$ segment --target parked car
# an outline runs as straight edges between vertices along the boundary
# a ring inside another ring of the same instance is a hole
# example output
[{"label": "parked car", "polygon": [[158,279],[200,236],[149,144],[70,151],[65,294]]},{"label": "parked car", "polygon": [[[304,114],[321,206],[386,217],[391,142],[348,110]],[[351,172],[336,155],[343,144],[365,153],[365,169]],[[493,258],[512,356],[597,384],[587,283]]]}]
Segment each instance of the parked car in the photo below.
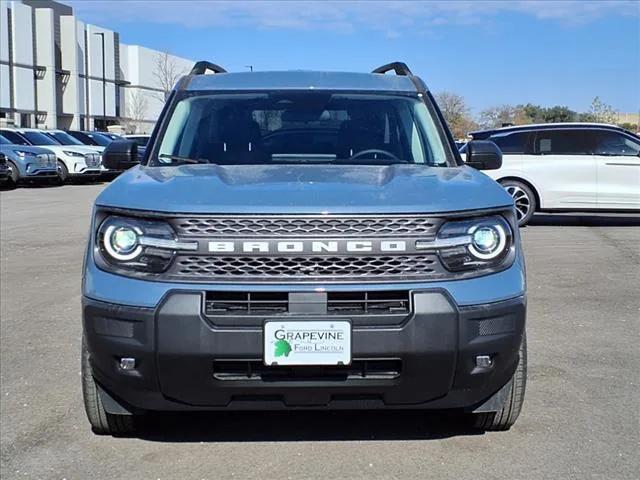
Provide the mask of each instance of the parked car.
[{"label": "parked car", "polygon": [[[101,167],[101,171],[104,176],[109,177],[121,173],[121,171],[115,171],[107,169],[102,162],[102,153],[105,147],[101,145],[87,145],[77,138],[68,132],[60,130],[46,130],[41,131],[63,145],[74,146],[80,146],[92,149],[94,151],[100,154]],[[92,137],[97,138],[96,134]]]},{"label": "parked car", "polygon": [[[105,147],[109,145],[113,141],[122,140],[124,137],[109,132],[87,131],[69,131],[68,133],[86,145],[93,145]],[[138,153],[140,158],[144,157],[145,152],[145,148],[141,146],[138,146]]]},{"label": "parked car", "polygon": [[138,145],[140,147],[146,147],[150,139],[151,135],[145,134],[129,134],[124,136],[124,138],[135,141]]},{"label": "parked car", "polygon": [[1,128],[0,133],[11,142],[18,145],[25,145],[40,146],[52,151],[57,156],[57,165],[59,177],[62,182],[72,178],[83,179],[97,179],[101,173],[101,155],[93,149],[83,145],[63,145],[53,138],[36,129],[18,128]]},{"label": "parked car", "polygon": [[49,136],[58,142],[59,144],[69,146],[78,146],[87,147],[96,152],[101,154],[104,149],[104,146],[94,145],[86,145],[81,141],[76,138],[65,131],[56,129],[49,129],[47,130],[39,130],[44,134]]},{"label": "parked car", "polygon": [[0,134],[0,151],[6,158],[6,163],[9,173],[11,183],[16,185],[22,181],[38,182],[41,181],[56,181],[60,178],[58,176],[56,155],[50,150],[44,148],[25,145],[18,145],[13,143],[8,139],[4,135]]},{"label": "parked car", "polygon": [[[502,168],[486,173],[502,184],[515,200],[519,225],[526,225],[536,211],[611,211],[620,212],[640,210],[640,137],[617,126],[591,123],[559,123],[555,124],[527,125],[472,132],[472,138],[490,140],[497,144],[503,152]],[[463,148],[461,153],[466,153],[469,149]]]},{"label": "parked car", "polygon": [[8,166],[6,157],[4,153],[0,152],[0,185],[4,185],[9,182],[11,182],[11,172]]},{"label": "parked car", "polygon": [[[229,73],[208,62],[197,62],[189,76],[178,81],[159,120],[163,128],[151,141],[144,162],[119,176],[96,198],[85,257],[82,292],[83,329],[82,376],[85,411],[95,432],[116,434],[134,431],[137,417],[149,410],[184,410],[384,408],[456,409],[474,416],[480,430],[505,430],[515,422],[523,402],[526,378],[525,269],[513,201],[503,188],[474,168],[499,168],[502,154],[493,142],[474,141],[465,166],[425,84],[402,63],[388,64],[370,73],[300,72]],[[124,139],[106,147],[103,160],[109,167],[137,161],[135,143]]]}]

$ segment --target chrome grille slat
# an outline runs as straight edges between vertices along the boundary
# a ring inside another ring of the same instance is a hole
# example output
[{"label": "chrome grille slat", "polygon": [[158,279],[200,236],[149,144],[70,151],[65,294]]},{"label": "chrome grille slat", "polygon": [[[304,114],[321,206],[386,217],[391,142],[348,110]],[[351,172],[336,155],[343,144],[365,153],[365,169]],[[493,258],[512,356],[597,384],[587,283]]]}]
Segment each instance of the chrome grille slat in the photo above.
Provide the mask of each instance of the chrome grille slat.
[{"label": "chrome grille slat", "polygon": [[173,226],[179,236],[209,237],[213,236],[250,238],[255,237],[311,237],[318,236],[323,238],[334,237],[379,237],[418,236],[422,238],[433,236],[441,223],[441,219],[425,216],[268,216],[254,217],[250,216],[199,218],[179,218],[172,221]]}]

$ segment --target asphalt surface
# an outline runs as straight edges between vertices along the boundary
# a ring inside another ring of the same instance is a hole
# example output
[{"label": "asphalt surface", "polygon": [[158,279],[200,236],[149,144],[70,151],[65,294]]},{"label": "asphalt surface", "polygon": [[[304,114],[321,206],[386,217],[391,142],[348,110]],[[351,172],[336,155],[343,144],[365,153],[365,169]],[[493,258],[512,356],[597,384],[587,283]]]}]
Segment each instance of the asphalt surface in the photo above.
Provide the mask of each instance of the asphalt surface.
[{"label": "asphalt surface", "polygon": [[640,472],[640,216],[541,216],[522,231],[528,264],[529,294],[528,337],[530,369],[524,409],[517,425],[508,432],[477,434],[449,415],[411,412],[313,413],[248,413],[155,416],[138,438],[99,437],[92,433],[84,415],[80,387],[80,284],[82,259],[92,202],[102,185],[74,185],[55,188],[25,188],[1,193],[1,310],[0,351],[1,477],[5,480],[16,478],[77,479],[327,479],[414,479],[418,478],[493,479],[638,479]]}]

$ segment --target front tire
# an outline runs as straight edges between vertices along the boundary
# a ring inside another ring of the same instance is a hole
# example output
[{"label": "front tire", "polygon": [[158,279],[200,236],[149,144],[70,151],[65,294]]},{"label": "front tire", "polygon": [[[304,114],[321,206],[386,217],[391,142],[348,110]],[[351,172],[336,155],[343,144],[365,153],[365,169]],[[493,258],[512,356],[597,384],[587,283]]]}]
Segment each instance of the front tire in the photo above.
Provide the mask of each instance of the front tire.
[{"label": "front tire", "polygon": [[66,182],[69,176],[69,174],[68,170],[66,166],[62,161],[58,160],[57,169],[58,167],[59,182],[62,184]]},{"label": "front tire", "polygon": [[9,168],[10,173],[9,180],[9,181],[13,187],[17,186],[20,178],[20,174],[18,168],[12,161],[8,161],[7,165]]},{"label": "front tire", "polygon": [[516,180],[505,180],[500,182],[503,187],[510,194],[513,199],[515,204],[518,223],[519,226],[524,226],[531,220],[537,208],[536,196],[529,186]]},{"label": "front tire", "polygon": [[116,415],[108,413],[105,409],[99,394],[98,389],[93,376],[90,361],[90,356],[85,342],[83,337],[82,346],[81,373],[82,381],[82,390],[85,409],[87,417],[94,433],[104,435],[127,435],[135,432],[136,428],[135,419],[135,415]]},{"label": "front tire", "polygon": [[475,428],[485,431],[502,431],[509,430],[515,423],[520,413],[524,400],[526,385],[527,363],[527,357],[526,334],[523,337],[519,352],[519,362],[516,370],[512,378],[510,388],[505,403],[500,411],[474,414],[475,420]]}]

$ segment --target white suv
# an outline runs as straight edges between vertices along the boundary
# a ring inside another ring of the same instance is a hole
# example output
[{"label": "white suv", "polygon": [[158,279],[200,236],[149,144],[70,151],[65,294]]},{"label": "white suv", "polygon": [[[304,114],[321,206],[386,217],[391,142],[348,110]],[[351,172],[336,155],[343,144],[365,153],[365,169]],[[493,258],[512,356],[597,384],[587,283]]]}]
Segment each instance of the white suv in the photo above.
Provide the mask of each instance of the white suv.
[{"label": "white suv", "polygon": [[37,129],[23,128],[3,128],[0,133],[15,144],[39,146],[44,147],[54,152],[58,160],[58,170],[61,181],[63,182],[72,177],[93,179],[99,177],[101,173],[101,154],[94,148],[82,145],[63,145],[53,137]]},{"label": "white suv", "polygon": [[[536,211],[589,211],[593,210],[626,211],[640,210],[640,137],[617,126],[591,123],[557,123],[555,124],[525,125],[470,133],[474,140],[491,140],[499,146],[503,153],[503,163],[500,169],[485,172],[491,177],[501,183],[514,198],[520,226],[526,224]],[[464,157],[465,147],[460,150]]]}]

